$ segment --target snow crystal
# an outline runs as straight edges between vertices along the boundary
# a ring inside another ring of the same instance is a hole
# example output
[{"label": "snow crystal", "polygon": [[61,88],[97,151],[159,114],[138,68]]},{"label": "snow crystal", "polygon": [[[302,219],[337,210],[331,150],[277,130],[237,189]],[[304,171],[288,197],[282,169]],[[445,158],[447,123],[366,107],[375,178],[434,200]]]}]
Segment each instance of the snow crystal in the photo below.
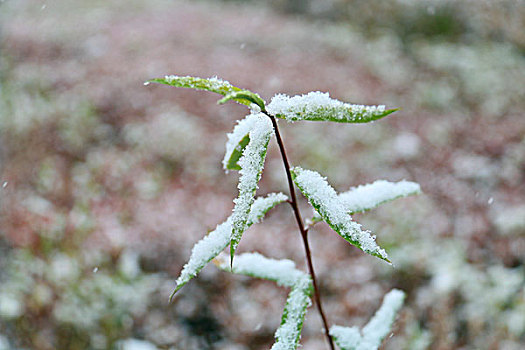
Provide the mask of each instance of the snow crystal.
[{"label": "snow crystal", "polygon": [[299,95],[291,97],[283,94],[275,95],[267,107],[267,111],[271,114],[289,121],[306,120],[313,120],[318,121],[327,120],[339,122],[354,122],[352,123],[367,122],[379,118],[385,115],[386,110],[384,105],[374,106],[369,106],[346,103],[330,98],[329,93],[317,92],[311,92],[305,95]]},{"label": "snow crystal", "polygon": [[377,245],[375,241],[375,237],[368,231],[361,230],[361,225],[353,221],[348,213],[343,203],[339,198],[336,192],[320,174],[314,171],[304,169],[296,167],[291,170],[296,176],[294,180],[297,185],[327,223],[346,240],[355,245],[367,253],[388,261],[387,253]]},{"label": "snow crystal", "polygon": [[248,118],[254,119],[253,125],[249,133],[250,140],[238,162],[239,166],[241,167],[238,187],[239,191],[238,197],[234,200],[235,206],[233,210],[232,218],[231,251],[235,251],[243,233],[247,229],[246,224],[262,172],[268,144],[270,138],[274,131],[270,119],[262,113],[248,115]]},{"label": "snow crystal", "polygon": [[402,197],[405,197],[409,195],[420,193],[421,191],[419,184],[408,181],[402,181],[395,183],[383,180],[378,180],[372,183],[352,188],[348,191],[340,194],[339,197],[348,213],[353,213],[360,212],[372,209],[383,203]]}]

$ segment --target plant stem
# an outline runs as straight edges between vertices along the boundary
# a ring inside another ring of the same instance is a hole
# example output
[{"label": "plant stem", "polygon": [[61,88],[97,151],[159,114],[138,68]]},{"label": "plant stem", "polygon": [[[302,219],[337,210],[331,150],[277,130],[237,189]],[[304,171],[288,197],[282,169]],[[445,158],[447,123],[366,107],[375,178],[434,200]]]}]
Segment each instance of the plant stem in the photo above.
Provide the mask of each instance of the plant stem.
[{"label": "plant stem", "polygon": [[263,111],[271,120],[274,128],[277,141],[281,154],[287,177],[291,200],[289,203],[292,206],[300,233],[303,241],[307,263],[310,275],[312,279],[314,290],[314,298],[324,326],[325,335],[331,350],[335,350],[334,344],[329,332],[329,326],[323,310],[318,285],[313,265],[311,253],[308,240],[308,230],[305,229],[296,198],[295,189],[290,170],[288,159],[275,117],[267,112]]}]

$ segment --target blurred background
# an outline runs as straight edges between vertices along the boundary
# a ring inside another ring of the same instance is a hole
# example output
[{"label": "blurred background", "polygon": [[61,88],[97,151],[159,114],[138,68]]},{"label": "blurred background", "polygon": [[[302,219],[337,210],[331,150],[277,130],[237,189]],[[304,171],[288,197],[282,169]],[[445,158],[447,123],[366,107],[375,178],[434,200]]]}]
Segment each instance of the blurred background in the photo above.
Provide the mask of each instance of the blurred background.
[{"label": "blurred background", "polygon": [[[381,303],[384,294],[394,286],[407,292],[407,300],[383,349],[522,349],[525,342],[525,1],[370,0],[174,1],[159,0],[65,1],[1,0],[0,17],[0,349],[269,349],[288,291],[270,282],[230,275],[210,266],[180,291],[174,305],[166,303],[193,245],[230,214],[236,194],[237,173],[223,174],[221,163],[227,134],[247,110],[232,103],[217,107],[214,94],[143,84],[145,80],[170,74],[220,77],[261,94],[268,102],[275,93],[299,94],[320,89],[343,101],[401,107],[401,111],[370,125],[343,125],[312,122],[280,124],[292,164],[314,169],[326,176],[338,191],[377,179],[417,181],[425,194],[395,201],[354,218],[378,235],[378,243],[390,253],[394,268],[360,252],[320,223],[309,233],[325,307],[331,324],[363,326]],[[289,205],[271,211],[264,223],[251,228],[244,237],[238,251],[257,251],[274,258],[291,258],[304,270],[304,253]],[[259,194],[288,190],[276,145],[272,141]],[[325,349],[318,313],[310,308],[301,341],[305,350]]]}]

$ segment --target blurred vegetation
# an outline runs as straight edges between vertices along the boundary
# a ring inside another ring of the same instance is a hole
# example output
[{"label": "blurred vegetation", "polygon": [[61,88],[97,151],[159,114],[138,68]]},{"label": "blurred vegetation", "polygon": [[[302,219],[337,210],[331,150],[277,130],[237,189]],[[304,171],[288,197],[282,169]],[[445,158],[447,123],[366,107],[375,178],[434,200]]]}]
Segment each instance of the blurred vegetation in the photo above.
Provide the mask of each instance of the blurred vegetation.
[{"label": "blurred vegetation", "polygon": [[[525,7],[522,1],[349,1],[235,1],[213,2],[117,1],[74,4],[63,1],[44,4],[27,1],[0,2],[0,173],[0,349],[264,349],[271,343],[286,294],[267,283],[247,279],[235,282],[226,274],[209,269],[190,284],[172,307],[166,301],[192,244],[229,214],[236,187],[219,169],[226,134],[243,112],[234,106],[215,107],[207,96],[141,86],[143,80],[170,73],[220,76],[268,97],[278,92],[299,93],[325,88],[335,97],[353,102],[387,103],[403,108],[399,115],[373,125],[352,127],[299,123],[282,127],[293,161],[326,174],[340,190],[379,178],[421,182],[425,196],[394,203],[358,217],[393,257],[395,270],[362,258],[339,240],[330,240],[321,225],[311,235],[326,304],[333,323],[361,326],[376,309],[385,291],[397,286],[408,293],[407,305],[398,320],[394,337],[385,341],[384,349],[520,349],[525,340],[525,136],[525,57]],[[285,208],[276,210],[264,228],[253,228],[243,249],[257,250],[270,256],[304,259],[289,225],[289,213]],[[260,191],[285,189],[281,165],[271,160]],[[318,319],[310,315],[305,325],[302,342],[305,350],[321,348]]]}]

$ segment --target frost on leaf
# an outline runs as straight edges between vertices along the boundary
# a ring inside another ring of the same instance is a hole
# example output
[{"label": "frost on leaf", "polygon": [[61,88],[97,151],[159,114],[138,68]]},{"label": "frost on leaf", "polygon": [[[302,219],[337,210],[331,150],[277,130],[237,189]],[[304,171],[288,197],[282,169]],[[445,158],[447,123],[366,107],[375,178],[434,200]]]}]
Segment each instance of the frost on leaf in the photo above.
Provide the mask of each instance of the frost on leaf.
[{"label": "frost on leaf", "polygon": [[338,196],[336,192],[320,174],[314,171],[309,170],[305,170],[299,167],[291,168],[293,178],[295,183],[319,214],[324,221],[335,231],[348,242],[364,251],[364,252],[384,260],[390,262],[385,251],[376,244],[375,237],[368,231],[362,230],[361,225],[353,221],[347,211],[343,203]]},{"label": "frost on leaf", "polygon": [[402,291],[394,289],[386,295],[380,308],[369,322],[360,330],[356,327],[344,327],[335,325],[330,328],[330,334],[333,338],[336,344],[343,350],[373,350],[378,349],[382,341],[390,332],[396,316],[403,303],[405,295]]},{"label": "frost on leaf", "polygon": [[291,121],[305,120],[314,121],[329,121],[345,123],[367,123],[384,117],[396,111],[398,109],[386,109],[384,105],[373,106],[369,106],[346,103],[330,98],[329,93],[324,93],[318,92],[311,92],[305,95],[289,96],[281,94],[275,95],[267,107],[267,111],[274,116]]},{"label": "frost on leaf", "polygon": [[[215,230],[210,233],[193,246],[190,258],[176,281],[176,287],[169,300],[171,300],[176,292],[199,273],[205,265],[214,258],[227,247],[230,242],[230,238],[232,230],[231,216],[226,221],[218,225]],[[265,197],[258,197],[254,202],[247,223],[248,228],[253,224],[258,223],[267,212],[278,204],[287,200],[287,197],[281,193],[272,193]]]},{"label": "frost on leaf", "polygon": [[[276,331],[275,336],[276,341],[271,349],[274,350],[291,350],[296,349],[299,343],[302,328],[307,307],[311,305],[310,297],[312,292],[312,283],[309,275],[295,268],[295,264],[289,260],[276,260],[265,257],[257,253],[247,253],[239,255],[236,259],[236,263],[232,270],[235,273],[246,275],[273,281],[279,285],[292,288],[287,299],[280,326]],[[217,260],[219,267],[225,270],[229,270],[230,266],[225,256],[219,256]]]},{"label": "frost on leaf", "polygon": [[247,120],[253,119],[252,125],[248,135],[249,141],[244,150],[241,157],[237,163],[240,168],[240,177],[238,187],[239,191],[239,195],[234,201],[235,204],[231,218],[232,230],[230,241],[230,253],[232,262],[234,253],[244,232],[247,228],[247,222],[264,165],[268,145],[270,138],[274,131],[270,119],[262,113],[248,115]]},{"label": "frost on leaf", "polygon": [[253,129],[257,119],[252,117],[252,115],[248,115],[246,118],[238,122],[238,123],[234,128],[233,132],[227,135],[228,140],[226,144],[226,152],[222,163],[225,170],[240,170],[240,166],[238,165],[238,161],[240,158],[249,141],[249,132]]},{"label": "frost on leaf", "polygon": [[[347,213],[352,214],[359,212],[363,212],[375,208],[381,204],[391,201],[395,199],[421,193],[421,190],[419,184],[409,181],[391,182],[383,180],[378,180],[372,183],[351,188],[350,190],[339,194],[339,198],[343,205]],[[323,220],[317,212],[312,221],[317,222]]]},{"label": "frost on leaf", "polygon": [[228,100],[234,100],[239,103],[250,107],[257,106],[262,109],[261,104],[264,108],[264,102],[258,94],[231,85],[228,81],[222,80],[216,77],[207,78],[203,78],[187,76],[180,76],[170,75],[163,78],[150,79],[147,83],[151,82],[164,84],[176,87],[191,88],[197,90],[209,91],[226,96],[226,100],[222,99],[222,103]]}]

